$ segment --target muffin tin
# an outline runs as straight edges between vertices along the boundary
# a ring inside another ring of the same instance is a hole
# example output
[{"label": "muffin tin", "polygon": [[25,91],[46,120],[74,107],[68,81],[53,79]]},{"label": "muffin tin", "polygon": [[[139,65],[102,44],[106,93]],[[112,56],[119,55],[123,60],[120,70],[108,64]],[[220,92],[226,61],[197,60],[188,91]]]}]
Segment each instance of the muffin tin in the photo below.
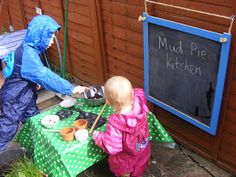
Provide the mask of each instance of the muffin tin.
[{"label": "muffin tin", "polygon": [[65,119],[69,117],[73,114],[73,111],[68,109],[63,109],[59,111],[55,114],[58,116],[59,116],[60,120]]}]

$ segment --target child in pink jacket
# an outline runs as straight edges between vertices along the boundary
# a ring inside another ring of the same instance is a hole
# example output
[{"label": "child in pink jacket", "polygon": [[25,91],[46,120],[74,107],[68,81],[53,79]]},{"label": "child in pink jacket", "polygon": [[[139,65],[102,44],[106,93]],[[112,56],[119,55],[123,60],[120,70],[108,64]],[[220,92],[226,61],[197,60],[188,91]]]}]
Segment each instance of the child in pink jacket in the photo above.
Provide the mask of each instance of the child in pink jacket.
[{"label": "child in pink jacket", "polygon": [[108,162],[111,171],[117,176],[137,177],[141,177],[144,173],[147,167],[150,158],[151,148],[149,141],[149,133],[147,120],[147,116],[148,108],[146,104],[146,99],[143,90],[137,88],[133,89],[131,84],[128,79],[122,76],[114,76],[108,80],[105,84],[105,94],[107,102],[114,110],[116,112],[108,117],[108,123],[105,132],[94,131],[93,138],[96,144],[109,154]]}]

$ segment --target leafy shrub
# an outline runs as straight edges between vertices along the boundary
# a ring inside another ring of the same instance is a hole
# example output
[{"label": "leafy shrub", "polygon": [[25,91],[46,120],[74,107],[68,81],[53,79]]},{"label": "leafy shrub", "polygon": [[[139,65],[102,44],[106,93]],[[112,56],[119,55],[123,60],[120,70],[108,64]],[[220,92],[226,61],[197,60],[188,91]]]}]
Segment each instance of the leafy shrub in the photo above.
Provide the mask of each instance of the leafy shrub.
[{"label": "leafy shrub", "polygon": [[32,161],[32,160],[26,157],[23,158],[13,162],[10,164],[10,168],[7,171],[5,175],[4,173],[4,177],[43,177],[42,173],[37,168]]}]

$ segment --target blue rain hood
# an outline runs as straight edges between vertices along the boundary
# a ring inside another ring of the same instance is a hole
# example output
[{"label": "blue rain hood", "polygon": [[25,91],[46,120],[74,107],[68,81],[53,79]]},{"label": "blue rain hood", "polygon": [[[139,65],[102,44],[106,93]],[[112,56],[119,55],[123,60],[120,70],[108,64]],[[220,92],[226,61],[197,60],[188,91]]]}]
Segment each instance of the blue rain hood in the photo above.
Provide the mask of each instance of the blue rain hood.
[{"label": "blue rain hood", "polygon": [[66,80],[62,78],[43,65],[43,64],[38,54],[45,52],[49,44],[53,34],[62,27],[53,19],[46,15],[38,15],[32,19],[32,20],[29,24],[25,38],[23,42],[23,53],[22,57],[21,76],[24,78],[40,85],[44,88],[55,92],[60,93],[67,95],[71,95],[74,86]]},{"label": "blue rain hood", "polygon": [[47,48],[49,44],[51,38],[53,34],[54,33],[61,28],[61,26],[57,24],[57,22],[53,19],[50,17],[46,15],[39,15],[35,17],[34,17],[30,23],[29,23],[27,31],[23,44],[24,45],[26,44],[36,49],[39,53],[44,53]]}]

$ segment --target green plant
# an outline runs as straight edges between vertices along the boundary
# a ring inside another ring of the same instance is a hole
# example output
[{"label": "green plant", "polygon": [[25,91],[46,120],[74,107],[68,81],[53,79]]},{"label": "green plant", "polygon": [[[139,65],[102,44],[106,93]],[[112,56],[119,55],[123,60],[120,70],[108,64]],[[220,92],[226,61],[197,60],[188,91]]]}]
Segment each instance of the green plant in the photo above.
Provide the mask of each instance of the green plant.
[{"label": "green plant", "polygon": [[14,162],[13,161],[11,165],[10,163],[10,167],[7,171],[5,175],[4,173],[4,177],[43,177],[43,174],[37,168],[32,161],[32,160],[26,157],[23,158],[18,160]]},{"label": "green plant", "polygon": [[1,30],[0,34],[4,34],[7,33],[7,30],[5,26],[3,26]]},{"label": "green plant", "polygon": [[66,79],[72,82],[73,81],[73,77],[71,73],[66,73],[65,79]]},{"label": "green plant", "polygon": [[61,75],[61,70],[59,66],[55,64],[51,63],[50,64],[51,70],[56,73],[60,75]]}]

